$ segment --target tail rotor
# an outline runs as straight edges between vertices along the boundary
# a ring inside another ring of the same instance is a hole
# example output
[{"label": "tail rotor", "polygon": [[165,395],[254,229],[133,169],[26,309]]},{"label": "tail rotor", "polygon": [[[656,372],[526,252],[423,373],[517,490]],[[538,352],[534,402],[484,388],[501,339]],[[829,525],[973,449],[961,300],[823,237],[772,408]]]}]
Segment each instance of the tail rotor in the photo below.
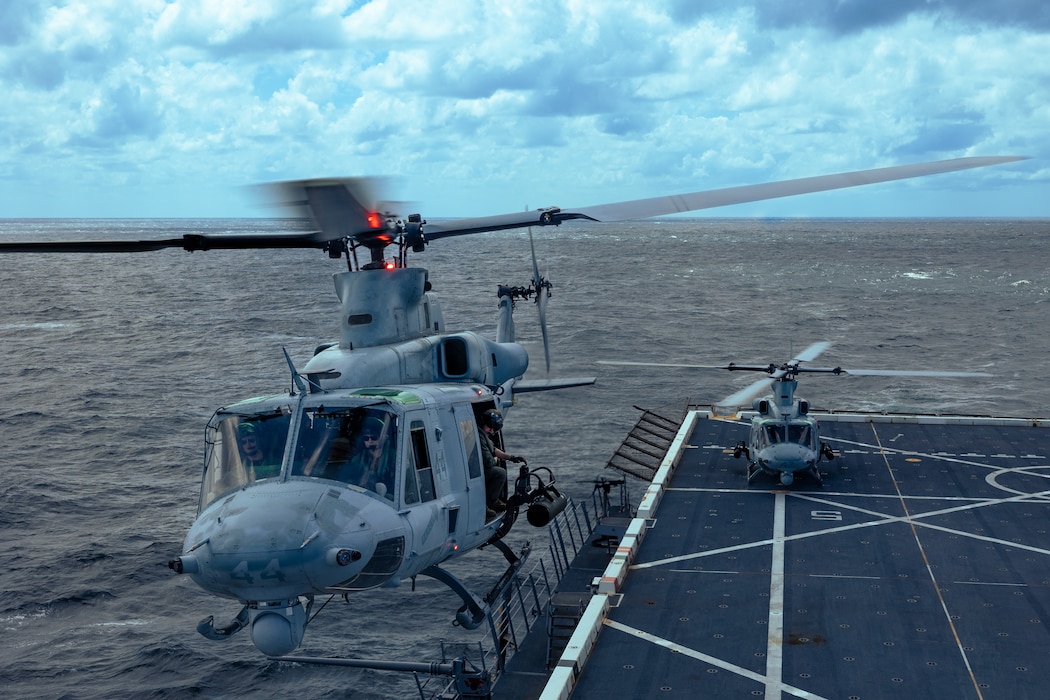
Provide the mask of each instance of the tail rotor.
[{"label": "tail rotor", "polygon": [[540,274],[531,227],[528,230],[533,269],[533,276],[532,285],[535,292],[545,356],[546,372],[550,374],[550,348],[546,313],[547,303],[551,293],[551,283]]}]

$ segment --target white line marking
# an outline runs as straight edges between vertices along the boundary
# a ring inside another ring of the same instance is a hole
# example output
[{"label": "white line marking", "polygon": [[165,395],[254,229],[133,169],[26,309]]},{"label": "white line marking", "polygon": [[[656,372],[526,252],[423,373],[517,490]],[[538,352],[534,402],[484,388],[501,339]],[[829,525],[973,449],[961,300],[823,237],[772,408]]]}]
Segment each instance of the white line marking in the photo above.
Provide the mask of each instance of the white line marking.
[{"label": "white line marking", "polygon": [[783,666],[784,620],[785,551],[786,498],[784,492],[776,493],[774,509],[769,606],[765,700],[779,700],[781,696]]},{"label": "white line marking", "polygon": [[[720,659],[669,641],[646,632],[612,620],[608,619],[603,623],[608,627],[678,653],[730,672],[758,683],[768,683],[767,678],[750,670]],[[780,683],[777,691],[785,692],[793,696],[807,700],[827,700],[823,697],[792,686]]]}]

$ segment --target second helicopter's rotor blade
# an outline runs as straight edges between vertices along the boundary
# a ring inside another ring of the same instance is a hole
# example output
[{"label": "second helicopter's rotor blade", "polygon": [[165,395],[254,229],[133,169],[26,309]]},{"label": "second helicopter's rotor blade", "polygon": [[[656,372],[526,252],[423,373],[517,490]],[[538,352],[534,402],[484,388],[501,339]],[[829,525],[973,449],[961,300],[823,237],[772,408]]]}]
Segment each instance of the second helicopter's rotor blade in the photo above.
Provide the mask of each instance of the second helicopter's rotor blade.
[{"label": "second helicopter's rotor blade", "polygon": [[774,379],[770,378],[763,378],[734,393],[715,404],[718,408],[734,408],[749,405],[751,401],[764,393],[768,390]]},{"label": "second helicopter's rotor blade", "polygon": [[938,371],[934,370],[928,371],[919,370],[915,371],[889,370],[836,368],[832,371],[838,373],[857,376],[902,376],[925,377],[990,377],[995,375],[982,372],[972,372]]},{"label": "second helicopter's rotor blade", "polygon": [[665,363],[626,361],[596,360],[596,364],[619,366],[658,367],[673,368],[717,369],[727,369],[728,367],[724,365],[705,365],[678,363]]},{"label": "second helicopter's rotor blade", "polygon": [[793,363],[811,361],[816,358],[831,346],[831,342],[817,342],[806,348],[792,359]]}]

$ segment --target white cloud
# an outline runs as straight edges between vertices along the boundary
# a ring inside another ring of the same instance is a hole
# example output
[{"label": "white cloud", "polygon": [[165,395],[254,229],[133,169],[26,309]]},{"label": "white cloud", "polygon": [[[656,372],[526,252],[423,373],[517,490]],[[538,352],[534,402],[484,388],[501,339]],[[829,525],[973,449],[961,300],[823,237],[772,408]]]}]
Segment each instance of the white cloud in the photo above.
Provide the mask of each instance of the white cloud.
[{"label": "white cloud", "polygon": [[[6,97],[0,128],[0,216],[260,214],[227,197],[226,187],[269,179],[371,173],[403,176],[407,196],[428,205],[429,216],[517,211],[525,202],[570,206],[962,155],[1021,153],[1047,159],[1044,131],[1050,120],[1050,16],[1040,3],[1017,0],[989,8],[975,1],[903,0],[878,4],[832,0],[732,3],[584,1],[336,0],[172,0],[30,2],[14,0],[0,10],[0,85]],[[964,205],[996,215],[1050,215],[1045,193],[1047,169],[1038,161],[943,178],[907,186],[931,193],[894,209],[841,193],[716,212],[842,213],[846,205],[867,208],[854,214],[949,215]],[[186,193],[166,201],[139,197],[135,189]]]}]

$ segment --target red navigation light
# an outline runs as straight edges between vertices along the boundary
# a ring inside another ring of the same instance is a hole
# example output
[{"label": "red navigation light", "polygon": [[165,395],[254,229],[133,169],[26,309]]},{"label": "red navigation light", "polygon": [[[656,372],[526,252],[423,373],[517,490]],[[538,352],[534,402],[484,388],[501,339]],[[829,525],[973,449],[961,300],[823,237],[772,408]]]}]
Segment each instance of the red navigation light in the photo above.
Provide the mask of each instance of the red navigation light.
[{"label": "red navigation light", "polygon": [[386,261],[385,264],[385,269],[387,270],[391,270],[395,269],[395,265],[394,261]]},{"label": "red navigation light", "polygon": [[383,223],[382,218],[379,213],[375,212],[371,212],[367,214],[367,222],[370,228],[374,229],[378,229],[383,228]]}]

